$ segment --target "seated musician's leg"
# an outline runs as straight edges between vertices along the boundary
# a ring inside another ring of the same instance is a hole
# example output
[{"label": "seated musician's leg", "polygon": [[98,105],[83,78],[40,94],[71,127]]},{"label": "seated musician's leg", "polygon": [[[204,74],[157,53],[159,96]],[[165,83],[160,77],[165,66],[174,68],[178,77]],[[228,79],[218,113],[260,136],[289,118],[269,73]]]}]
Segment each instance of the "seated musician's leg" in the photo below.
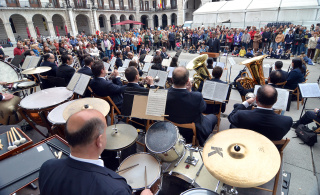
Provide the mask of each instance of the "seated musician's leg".
[{"label": "seated musician's leg", "polygon": [[319,119],[314,111],[307,111],[302,117],[302,118],[292,125],[292,128],[296,129],[300,124],[306,125],[312,122],[314,121],[312,120],[315,120],[319,122],[320,121],[320,117]]},{"label": "seated musician's leg", "polygon": [[201,129],[203,130],[199,130],[199,128],[197,128],[197,137],[201,146],[203,146],[206,140],[212,132],[214,128],[217,123],[218,120],[216,116],[212,114],[207,115],[203,116],[203,120],[201,124],[203,128]]}]

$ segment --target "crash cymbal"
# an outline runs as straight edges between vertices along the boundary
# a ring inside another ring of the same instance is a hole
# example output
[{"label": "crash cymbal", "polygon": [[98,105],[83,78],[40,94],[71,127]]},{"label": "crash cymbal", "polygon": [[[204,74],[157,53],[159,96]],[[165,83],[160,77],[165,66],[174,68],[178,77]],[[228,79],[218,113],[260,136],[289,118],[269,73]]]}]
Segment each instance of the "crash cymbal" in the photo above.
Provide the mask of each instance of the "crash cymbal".
[{"label": "crash cymbal", "polygon": [[[19,123],[22,119],[21,115],[20,114],[17,110],[18,110],[18,104],[20,103],[21,99],[20,97],[16,96],[10,100],[0,102],[0,123],[6,125],[11,125]],[[10,120],[9,118],[10,116]]]},{"label": "crash cymbal", "polygon": [[73,114],[85,109],[94,109],[99,111],[105,116],[109,113],[110,107],[108,102],[102,99],[98,98],[81,98],[83,99],[76,100],[70,104],[64,109],[63,114],[63,118],[66,120]]},{"label": "crash cymbal", "polygon": [[120,150],[125,148],[129,146],[136,141],[136,140],[138,136],[137,130],[133,126],[126,124],[117,124],[116,126],[114,125],[108,126],[106,130],[107,138],[107,144],[105,148],[105,149],[110,150]]},{"label": "crash cymbal", "polygon": [[[281,161],[280,160],[280,155],[275,145],[266,137],[254,131],[243,129],[229,129],[218,133],[211,137],[205,144],[203,152],[203,160],[206,167],[213,176],[222,182],[235,187],[249,188],[258,186],[266,183],[272,179],[276,175],[279,170]],[[236,145],[240,148],[235,148]],[[239,151],[235,150],[239,149]]]},{"label": "crash cymbal", "polygon": [[248,64],[252,62],[258,61],[268,56],[266,55],[259,55],[261,56],[257,56],[246,60],[240,63],[240,64],[244,65]]},{"label": "crash cymbal", "polygon": [[37,74],[41,73],[46,72],[52,69],[51,67],[42,66],[42,67],[33,68],[29,69],[27,69],[21,72],[23,74],[29,74],[27,75],[32,74]]}]

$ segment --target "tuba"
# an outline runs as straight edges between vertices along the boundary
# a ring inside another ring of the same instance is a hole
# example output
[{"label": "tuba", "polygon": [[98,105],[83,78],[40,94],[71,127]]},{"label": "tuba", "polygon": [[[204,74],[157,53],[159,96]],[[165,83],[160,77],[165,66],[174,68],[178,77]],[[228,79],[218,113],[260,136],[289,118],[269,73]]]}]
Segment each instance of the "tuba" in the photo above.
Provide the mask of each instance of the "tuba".
[{"label": "tuba", "polygon": [[206,53],[195,58],[190,62],[186,66],[188,70],[193,70],[193,68],[196,72],[193,76],[193,81],[194,79],[193,86],[195,90],[198,90],[199,87],[201,82],[207,79],[211,79],[212,78],[207,68],[206,63],[207,58],[208,60],[208,56]]},{"label": "tuba", "polygon": [[263,69],[263,59],[268,55],[263,55],[261,56],[253,57],[253,58],[246,60],[240,63],[240,64],[245,65],[251,76],[251,77],[247,74],[243,78],[244,73],[246,73],[247,72],[242,73],[243,81],[239,83],[246,89],[251,88],[253,88],[255,84],[261,85],[265,85],[265,81]]}]

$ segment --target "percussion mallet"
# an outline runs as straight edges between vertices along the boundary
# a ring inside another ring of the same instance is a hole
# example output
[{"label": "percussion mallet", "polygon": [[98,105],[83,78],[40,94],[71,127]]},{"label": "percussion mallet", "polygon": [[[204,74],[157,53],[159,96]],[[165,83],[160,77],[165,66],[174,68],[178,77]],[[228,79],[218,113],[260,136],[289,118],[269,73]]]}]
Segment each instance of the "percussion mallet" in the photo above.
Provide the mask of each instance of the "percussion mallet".
[{"label": "percussion mallet", "polygon": [[9,132],[11,143],[12,149],[18,148],[17,147],[17,146],[13,144],[13,140],[12,135],[10,130]]},{"label": "percussion mallet", "polygon": [[25,143],[26,141],[26,139],[22,137],[16,129],[14,126],[13,128],[15,132],[18,136],[20,138],[19,142],[20,140],[20,143]]},{"label": "percussion mallet", "polygon": [[11,130],[14,140],[14,145],[18,146],[20,143],[19,139],[18,141],[15,134],[13,128],[11,128]]},{"label": "percussion mallet", "polygon": [[6,132],[9,146],[8,145],[8,150],[12,150],[13,149],[11,145],[11,143],[9,137],[9,132],[8,131]]}]

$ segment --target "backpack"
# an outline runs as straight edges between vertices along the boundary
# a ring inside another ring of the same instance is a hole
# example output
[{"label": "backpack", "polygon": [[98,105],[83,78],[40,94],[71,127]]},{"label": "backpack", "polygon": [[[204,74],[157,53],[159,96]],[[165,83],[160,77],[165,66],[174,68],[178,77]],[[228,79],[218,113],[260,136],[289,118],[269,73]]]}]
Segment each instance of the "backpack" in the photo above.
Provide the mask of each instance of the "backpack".
[{"label": "backpack", "polygon": [[310,145],[308,146],[313,146],[317,141],[317,134],[313,131],[311,130],[306,126],[302,124],[300,124],[295,131],[297,135],[297,137],[299,137],[304,143],[305,144]]}]

